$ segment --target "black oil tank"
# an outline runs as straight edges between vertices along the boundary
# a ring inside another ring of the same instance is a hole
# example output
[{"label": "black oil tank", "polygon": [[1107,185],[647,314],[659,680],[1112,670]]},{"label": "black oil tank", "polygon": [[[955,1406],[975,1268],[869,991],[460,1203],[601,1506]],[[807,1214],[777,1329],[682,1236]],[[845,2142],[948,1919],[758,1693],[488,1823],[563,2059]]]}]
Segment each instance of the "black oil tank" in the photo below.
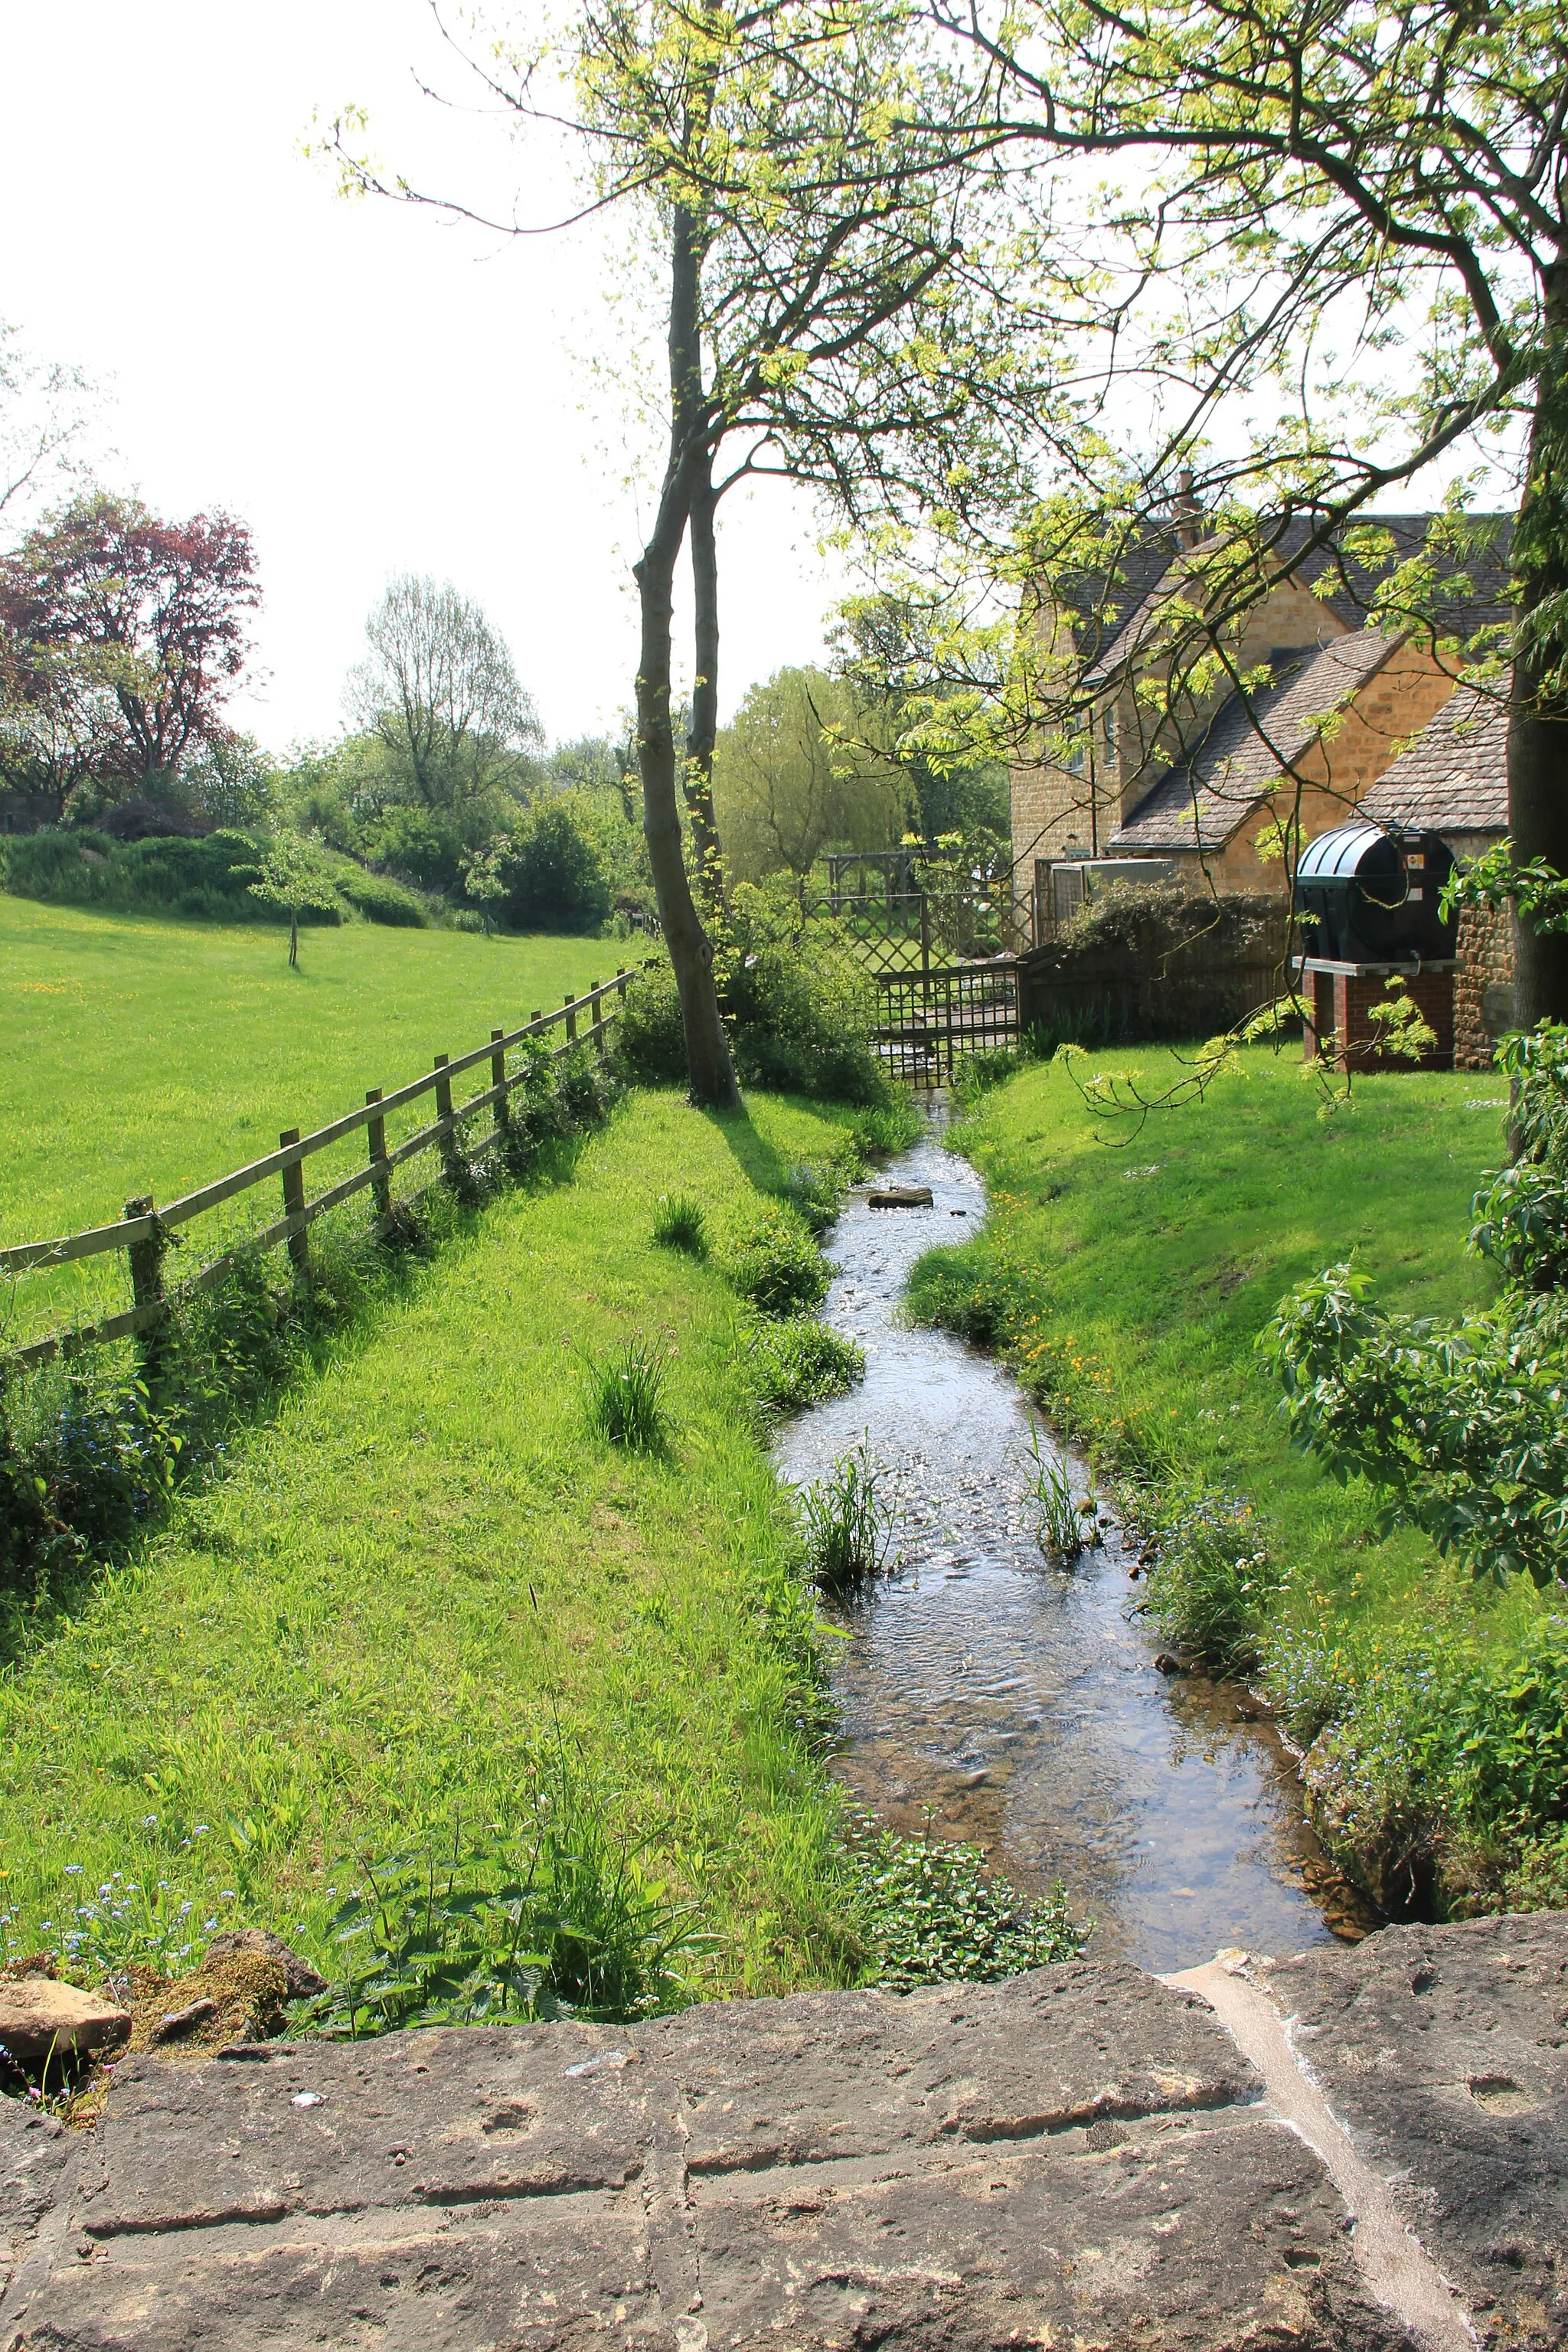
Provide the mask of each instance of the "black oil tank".
[{"label": "black oil tank", "polygon": [[1441,918],[1438,900],[1456,860],[1439,834],[1350,822],[1314,840],[1302,854],[1296,876],[1295,900],[1304,953],[1310,959],[1343,963],[1428,962],[1452,959],[1458,923]]}]

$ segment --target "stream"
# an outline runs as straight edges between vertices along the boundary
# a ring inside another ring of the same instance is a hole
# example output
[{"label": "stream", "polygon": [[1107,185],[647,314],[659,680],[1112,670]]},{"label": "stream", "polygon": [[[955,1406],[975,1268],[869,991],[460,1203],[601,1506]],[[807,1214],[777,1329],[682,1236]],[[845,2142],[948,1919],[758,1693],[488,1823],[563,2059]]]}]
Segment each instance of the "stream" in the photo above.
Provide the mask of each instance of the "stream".
[{"label": "stream", "polygon": [[[866,1349],[867,1380],[851,1393],[805,1412],[782,1429],[776,1452],[784,1476],[805,1484],[864,1438],[892,1476],[899,1502],[896,1568],[861,1600],[824,1607],[849,1638],[829,1645],[840,1733],[833,1769],[862,1804],[900,1832],[969,1841],[1026,1894],[1065,1881],[1076,1916],[1096,1921],[1090,1951],[1168,1973],[1236,1945],[1278,1956],[1363,1932],[1372,1922],[1333,1871],[1303,1816],[1293,1756],[1242,1686],[1155,1668],[1163,1643],[1133,1612],[1145,1588],[1129,1576],[1137,1550],[1111,1521],[1100,1545],[1064,1570],[1042,1555],[1028,1499],[1030,1410],[1010,1374],[942,1331],[902,1328],[897,1318],[910,1265],[930,1246],[963,1240],[983,1223],[986,1202],[978,1174],[931,1133],[847,1200],[826,1247],[836,1272],[824,1314]],[[867,1192],[890,1185],[931,1186],[931,1209],[870,1209]],[[1065,1461],[1079,1496],[1089,1475],[1039,1427],[1038,1446]]]}]

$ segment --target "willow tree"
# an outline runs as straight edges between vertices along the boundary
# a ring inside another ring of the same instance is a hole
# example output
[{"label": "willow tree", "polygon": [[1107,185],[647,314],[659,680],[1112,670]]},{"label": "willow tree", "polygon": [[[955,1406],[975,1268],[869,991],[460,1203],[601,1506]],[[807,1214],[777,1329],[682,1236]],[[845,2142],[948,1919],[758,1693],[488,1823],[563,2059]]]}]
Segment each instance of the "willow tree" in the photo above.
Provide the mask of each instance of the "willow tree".
[{"label": "willow tree", "polygon": [[[591,175],[590,205],[625,213],[637,249],[663,256],[665,455],[652,524],[635,566],[642,628],[636,695],[645,830],[663,929],[679,989],[692,1097],[710,1104],[739,1099],[712,977],[712,947],[684,856],[682,809],[692,824],[700,890],[716,890],[719,848],[710,783],[721,661],[717,510],[738,483],[781,476],[816,490],[847,528],[1013,507],[1022,493],[1021,454],[1051,393],[1051,327],[1031,296],[1038,259],[1026,226],[1009,217],[1005,174],[955,152],[942,129],[900,127],[938,113],[942,76],[898,7],[874,0],[769,0],[732,12],[693,0],[635,0],[583,9],[552,61],[574,102],[566,119]],[[496,39],[468,59],[494,97],[524,129],[542,123],[542,58]],[[672,710],[673,614],[678,565],[687,549],[693,567],[695,680],[686,744],[678,748]],[[367,164],[349,159],[359,185],[383,186]]]},{"label": "willow tree", "polygon": [[[1230,625],[1278,579],[1354,575],[1373,617],[1424,631],[1485,689],[1508,696],[1510,820],[1515,861],[1568,876],[1568,22],[1557,0],[981,0],[973,6],[931,0],[920,18],[949,40],[971,89],[937,121],[966,160],[1009,158],[1024,182],[1051,190],[1064,302],[1103,373],[1103,435],[1058,453],[1063,500],[1037,531],[1037,559],[1071,570],[1082,549],[1125,559],[1149,528],[1179,520],[1178,478],[1192,468],[1191,497],[1209,518],[1169,625],[1198,664],[1221,658]],[[1511,538],[1511,626],[1458,645],[1472,568],[1497,553],[1468,509],[1486,478],[1507,480],[1519,506]],[[1518,1010],[1522,1024],[1568,1016],[1568,935],[1520,924]],[[1397,547],[1377,531],[1381,503],[1429,482],[1438,512],[1426,547]]]}]

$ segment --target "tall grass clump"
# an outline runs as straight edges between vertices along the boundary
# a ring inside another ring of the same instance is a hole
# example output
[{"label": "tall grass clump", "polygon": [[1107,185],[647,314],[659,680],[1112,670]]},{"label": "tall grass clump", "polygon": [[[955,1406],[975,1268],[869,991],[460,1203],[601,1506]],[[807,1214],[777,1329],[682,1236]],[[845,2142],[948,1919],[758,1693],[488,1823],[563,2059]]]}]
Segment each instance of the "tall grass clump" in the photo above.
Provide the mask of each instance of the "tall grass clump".
[{"label": "tall grass clump", "polygon": [[707,1256],[708,1247],[706,1216],[702,1204],[690,1195],[683,1194],[661,1195],[655,1212],[651,1237],[657,1246],[672,1249],[700,1260]]},{"label": "tall grass clump", "polygon": [[644,1866],[651,1836],[629,1844],[616,1835],[604,1805],[591,1799],[559,1765],[541,1779],[541,1792],[521,1836],[465,1839],[459,1822],[441,1846],[401,1850],[363,1869],[331,1925],[339,1966],[314,2020],[328,2033],[353,2039],[406,2026],[570,2017],[622,2021],[683,2006],[692,1996],[682,1970],[711,1947],[691,1906],[676,1903]]},{"label": "tall grass clump", "polygon": [[807,1314],[759,1319],[746,1347],[746,1367],[759,1407],[764,1416],[792,1412],[847,1391],[865,1376],[865,1350],[815,1316]]},{"label": "tall grass clump", "polygon": [[886,1468],[875,1458],[868,1439],[835,1462],[825,1477],[798,1491],[798,1510],[809,1571],[819,1589],[839,1596],[858,1591],[879,1574],[887,1564],[893,1539],[895,1506]]},{"label": "tall grass clump", "polygon": [[730,1235],[721,1255],[722,1268],[732,1287],[763,1314],[779,1316],[812,1309],[825,1298],[830,1281],[829,1269],[808,1223],[793,1204],[769,1200],[754,1210],[749,1220]]},{"label": "tall grass clump", "polygon": [[1272,1604],[1284,1580],[1268,1549],[1258,1512],[1246,1498],[1207,1487],[1165,1492],[1143,1501],[1140,1524],[1153,1543],[1157,1559],[1149,1577],[1149,1610],[1163,1632],[1189,1655],[1224,1675],[1248,1673],[1258,1664]]},{"label": "tall grass clump", "polygon": [[1085,1548],[1099,1542],[1098,1506],[1092,1493],[1075,1500],[1065,1464],[1047,1447],[1042,1450],[1040,1428],[1031,1416],[1029,1423],[1029,1451],[1032,1467],[1026,1475],[1026,1495],[1037,1514],[1037,1535],[1041,1549],[1063,1563],[1079,1559]]},{"label": "tall grass clump", "polygon": [[669,1423],[665,1400],[668,1360],[663,1349],[637,1339],[607,1357],[589,1360],[586,1371],[586,1416],[590,1431],[604,1441],[632,1452],[656,1454],[668,1444]]}]

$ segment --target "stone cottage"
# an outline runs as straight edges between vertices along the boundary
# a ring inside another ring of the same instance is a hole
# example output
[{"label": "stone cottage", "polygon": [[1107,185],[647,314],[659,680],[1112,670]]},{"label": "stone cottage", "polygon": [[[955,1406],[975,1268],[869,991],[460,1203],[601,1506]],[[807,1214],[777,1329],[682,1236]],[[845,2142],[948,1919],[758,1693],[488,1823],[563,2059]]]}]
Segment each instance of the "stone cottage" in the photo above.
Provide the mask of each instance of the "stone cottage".
[{"label": "stone cottage", "polygon": [[[1320,551],[1289,572],[1228,634],[1222,680],[1170,693],[1171,709],[1155,710],[1139,687],[1170,677],[1169,610],[1190,579],[1190,557],[1212,547],[1187,520],[1169,540],[1145,540],[1115,593],[1084,599],[1092,625],[1053,612],[1040,623],[1058,659],[1064,642],[1078,649],[1081,733],[1015,765],[1011,777],[1013,851],[1019,881],[1048,908],[1051,867],[1064,862],[1150,857],[1223,888],[1287,892],[1296,848],[1345,817],[1452,696],[1453,671],[1426,632],[1370,625],[1378,575],[1338,551]],[[1498,516],[1492,553],[1458,572],[1439,622],[1458,640],[1505,619],[1507,518]],[[1395,561],[1421,552],[1431,516],[1375,516]],[[1291,565],[1289,533],[1278,562]],[[1246,691],[1228,689],[1229,678],[1247,679]]]}]

